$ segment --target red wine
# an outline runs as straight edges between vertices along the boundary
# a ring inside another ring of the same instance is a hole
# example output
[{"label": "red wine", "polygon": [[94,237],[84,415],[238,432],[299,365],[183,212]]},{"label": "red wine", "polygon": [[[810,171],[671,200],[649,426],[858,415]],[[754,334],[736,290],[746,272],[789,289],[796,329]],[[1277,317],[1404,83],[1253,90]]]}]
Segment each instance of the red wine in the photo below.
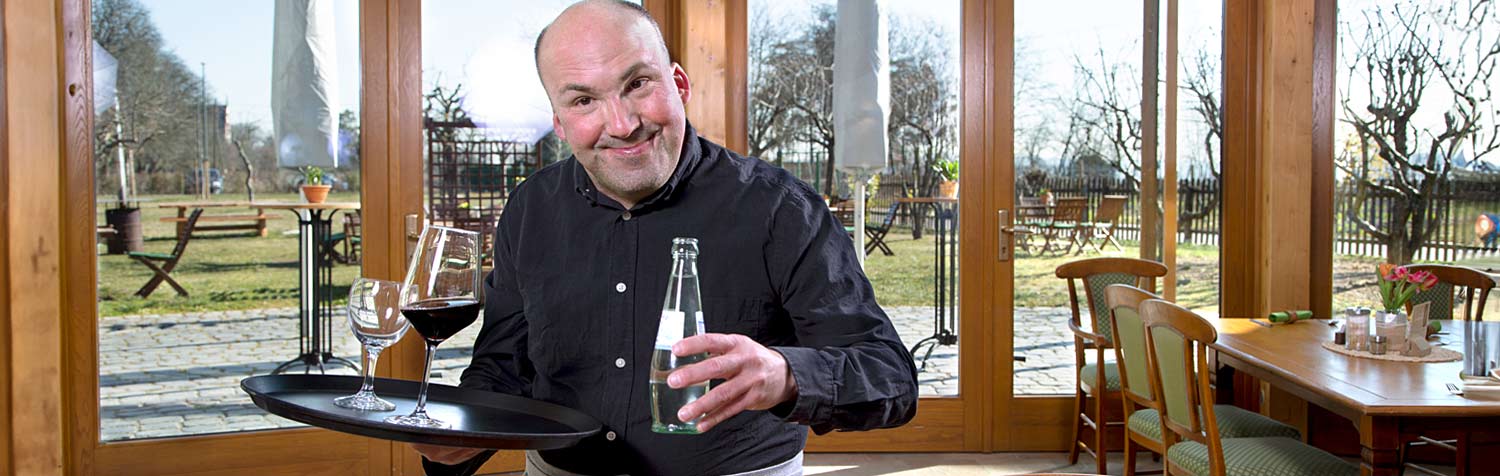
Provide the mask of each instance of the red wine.
[{"label": "red wine", "polygon": [[475,321],[482,307],[480,302],[472,298],[439,298],[419,301],[404,306],[401,311],[417,332],[428,340],[440,342],[452,336]]}]

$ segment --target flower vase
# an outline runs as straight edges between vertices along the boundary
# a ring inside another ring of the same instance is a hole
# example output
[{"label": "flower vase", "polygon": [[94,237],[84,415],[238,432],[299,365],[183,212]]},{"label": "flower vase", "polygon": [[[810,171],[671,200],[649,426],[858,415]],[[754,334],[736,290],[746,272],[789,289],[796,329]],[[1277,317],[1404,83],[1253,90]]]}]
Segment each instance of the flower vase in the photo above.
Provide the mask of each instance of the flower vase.
[{"label": "flower vase", "polygon": [[1406,347],[1406,342],[1408,318],[1404,312],[1382,311],[1375,311],[1372,316],[1372,326],[1370,330],[1370,336],[1384,336],[1387,342],[1387,348],[1393,353],[1401,353]]}]

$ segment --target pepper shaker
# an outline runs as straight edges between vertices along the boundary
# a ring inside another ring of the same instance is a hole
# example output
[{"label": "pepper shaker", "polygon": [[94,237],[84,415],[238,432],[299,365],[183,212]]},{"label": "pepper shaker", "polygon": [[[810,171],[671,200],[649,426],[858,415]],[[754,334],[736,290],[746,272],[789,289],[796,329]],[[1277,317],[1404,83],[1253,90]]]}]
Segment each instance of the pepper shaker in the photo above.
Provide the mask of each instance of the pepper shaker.
[{"label": "pepper shaker", "polygon": [[1369,352],[1373,355],[1382,355],[1386,353],[1388,341],[1389,340],[1386,336],[1378,335],[1371,335],[1369,338]]}]

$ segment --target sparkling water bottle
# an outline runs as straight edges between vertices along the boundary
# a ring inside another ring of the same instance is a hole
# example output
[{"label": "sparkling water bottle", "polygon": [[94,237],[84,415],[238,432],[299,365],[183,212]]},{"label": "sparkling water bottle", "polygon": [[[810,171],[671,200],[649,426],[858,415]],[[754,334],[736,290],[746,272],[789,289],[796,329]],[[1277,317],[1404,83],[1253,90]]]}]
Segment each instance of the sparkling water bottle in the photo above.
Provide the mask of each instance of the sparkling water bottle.
[{"label": "sparkling water bottle", "polygon": [[671,251],[673,262],[665,300],[654,345],[649,381],[653,418],[652,431],[659,433],[684,434],[698,434],[696,426],[700,416],[686,422],[677,417],[678,410],[705,394],[709,387],[708,381],[676,390],[667,384],[667,376],[674,370],[707,359],[706,353],[680,357],[672,355],[672,346],[683,338],[705,333],[698,277],[696,266],[698,252],[697,239],[680,237],[673,240]]}]

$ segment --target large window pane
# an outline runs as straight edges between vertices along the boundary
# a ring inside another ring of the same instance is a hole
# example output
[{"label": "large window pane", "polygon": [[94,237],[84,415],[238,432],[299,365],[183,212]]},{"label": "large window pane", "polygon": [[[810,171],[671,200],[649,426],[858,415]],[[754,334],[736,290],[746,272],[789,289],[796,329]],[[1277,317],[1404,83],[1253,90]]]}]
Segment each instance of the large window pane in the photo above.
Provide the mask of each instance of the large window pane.
[{"label": "large window pane", "polygon": [[866,269],[879,303],[892,319],[905,344],[913,348],[920,367],[919,380],[921,396],[956,396],[958,392],[958,327],[957,192],[950,198],[939,198],[944,178],[956,179],[962,161],[959,155],[959,46],[960,2],[952,0],[934,2],[904,1],[888,2],[891,101],[887,166],[866,183],[864,197],[856,197],[856,178],[840,168],[834,150],[836,140],[832,119],[834,34],[837,22],[836,1],[751,1],[749,5],[749,154],[788,170],[827,196],[830,208],[856,234],[855,199],[864,200],[866,228],[880,241],[868,247]]},{"label": "large window pane", "polygon": [[[1334,307],[1379,305],[1375,268],[1378,263],[1451,263],[1491,269],[1500,268],[1496,250],[1500,205],[1500,134],[1496,119],[1500,104],[1493,96],[1500,91],[1500,79],[1494,75],[1500,57],[1488,53],[1500,46],[1500,11],[1491,3],[1445,0],[1339,1],[1338,22],[1338,67],[1335,142]],[[1500,308],[1492,299],[1487,314]]]},{"label": "large window pane", "polygon": [[[359,350],[343,319],[342,300],[358,271],[358,228],[346,229],[358,206],[323,216],[336,232],[316,245],[331,268],[321,270],[317,303],[334,313],[316,321],[299,317],[299,220],[292,210],[258,207],[250,203],[301,203],[298,171],[279,167],[278,162],[338,157],[338,167],[324,167],[333,189],[328,201],[359,203],[359,2],[327,2],[310,13],[308,23],[323,40],[317,81],[286,79],[321,92],[317,102],[299,100],[279,114],[287,121],[326,125],[321,136],[297,135],[288,127],[279,136],[273,121],[273,55],[277,3],[221,0],[188,3],[158,0],[96,0],[92,3],[96,102],[94,145],[101,245],[98,257],[99,348],[101,439],[108,441],[228,432],[298,425],[256,409],[238,386],[241,378],[266,374],[298,356],[359,361]],[[184,291],[182,296],[165,281],[145,298],[135,295],[156,275],[148,264],[162,268]],[[350,366],[330,362],[325,369],[294,365],[285,370],[355,374]],[[204,211],[190,232],[182,229],[195,208]]]},{"label": "large window pane", "polygon": [[1177,139],[1178,219],[1176,265],[1176,302],[1199,313],[1218,314],[1220,293],[1221,187],[1223,124],[1222,120],[1223,48],[1222,26],[1223,5],[1219,2],[1179,2],[1179,33]]},{"label": "large window pane", "polygon": [[[1055,277],[1055,269],[1066,262],[1093,256],[1140,256],[1142,179],[1141,80],[1142,4],[1127,2],[1077,1],[1073,2],[1017,2],[1015,6],[1015,173],[1017,243],[1014,278],[1014,392],[1018,395],[1073,394],[1076,377],[1074,339],[1066,327],[1071,314],[1066,282]],[[1084,328],[1092,328],[1083,288],[1078,289]],[[1081,217],[1069,213],[1081,207]]]}]

